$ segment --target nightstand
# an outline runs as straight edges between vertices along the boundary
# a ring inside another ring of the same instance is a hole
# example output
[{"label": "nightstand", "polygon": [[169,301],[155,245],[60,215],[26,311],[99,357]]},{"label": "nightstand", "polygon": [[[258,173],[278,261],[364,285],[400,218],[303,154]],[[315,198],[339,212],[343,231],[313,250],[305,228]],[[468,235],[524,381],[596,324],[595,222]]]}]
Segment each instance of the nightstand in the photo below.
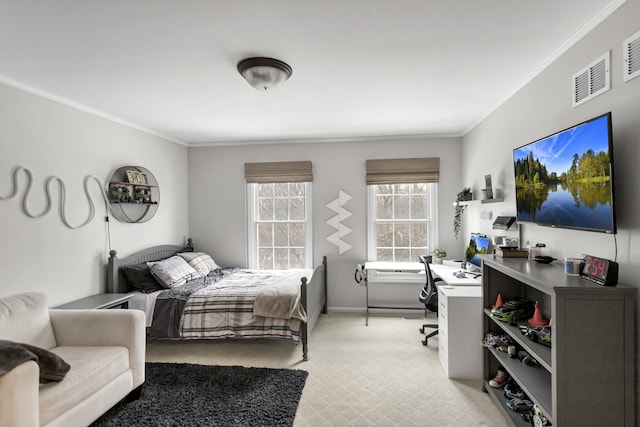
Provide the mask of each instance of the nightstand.
[{"label": "nightstand", "polygon": [[105,309],[118,308],[127,309],[129,302],[133,295],[132,294],[118,293],[104,293],[93,295],[77,300],[58,306],[52,308],[57,309]]}]

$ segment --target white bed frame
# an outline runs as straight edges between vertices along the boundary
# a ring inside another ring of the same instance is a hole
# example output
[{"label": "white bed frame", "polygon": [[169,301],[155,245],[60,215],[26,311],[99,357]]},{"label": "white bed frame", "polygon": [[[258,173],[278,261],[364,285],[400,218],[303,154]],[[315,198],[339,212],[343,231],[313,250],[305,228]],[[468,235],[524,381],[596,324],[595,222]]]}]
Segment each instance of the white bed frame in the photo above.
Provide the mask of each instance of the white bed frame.
[{"label": "white bed frame", "polygon": [[[321,313],[327,313],[327,257],[323,256],[322,264],[316,267],[310,280],[305,277],[301,277],[301,302],[307,315],[307,323],[302,322],[300,334],[303,347],[303,360],[308,360],[308,337]],[[190,252],[194,250],[192,239],[188,238],[186,246],[168,245],[161,245],[144,249],[124,258],[118,258],[116,250],[111,249],[107,269],[107,293],[126,293],[131,291],[120,269],[123,266],[168,258],[180,252]]]}]

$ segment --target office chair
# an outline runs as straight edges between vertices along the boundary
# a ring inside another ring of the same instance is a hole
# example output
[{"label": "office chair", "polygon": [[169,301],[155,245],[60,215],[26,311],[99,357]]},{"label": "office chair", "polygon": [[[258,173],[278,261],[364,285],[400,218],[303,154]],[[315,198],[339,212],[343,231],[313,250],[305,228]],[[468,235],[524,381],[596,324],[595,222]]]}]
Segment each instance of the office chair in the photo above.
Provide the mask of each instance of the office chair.
[{"label": "office chair", "polygon": [[[437,282],[442,280],[439,278],[433,278],[429,265],[431,257],[423,256],[419,256],[420,261],[424,264],[425,270],[426,282],[419,295],[419,301],[425,305],[425,316],[428,310],[436,313],[438,313],[438,299]],[[435,330],[426,335],[424,340],[422,340],[422,344],[426,346],[428,343],[428,339],[438,334],[438,324],[424,324],[420,329],[420,333],[425,333],[425,328],[435,328]]]}]

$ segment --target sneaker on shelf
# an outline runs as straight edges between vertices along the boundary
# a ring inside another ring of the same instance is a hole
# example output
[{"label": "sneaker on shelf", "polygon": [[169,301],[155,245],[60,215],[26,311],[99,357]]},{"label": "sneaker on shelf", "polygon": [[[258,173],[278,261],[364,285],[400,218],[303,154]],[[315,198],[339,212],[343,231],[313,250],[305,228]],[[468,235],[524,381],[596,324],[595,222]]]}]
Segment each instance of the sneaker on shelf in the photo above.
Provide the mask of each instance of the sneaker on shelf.
[{"label": "sneaker on shelf", "polygon": [[511,399],[517,398],[524,399],[528,398],[519,386],[518,384],[512,381],[508,381],[504,388],[504,394],[506,398]]},{"label": "sneaker on shelf", "polygon": [[519,413],[524,413],[531,412],[533,408],[533,404],[530,400],[526,399],[515,398],[511,399],[506,398],[505,401],[508,407],[512,410]]},{"label": "sneaker on shelf", "polygon": [[544,415],[537,405],[534,404],[532,410],[532,421],[531,419],[532,424],[536,427],[547,427],[552,425]]},{"label": "sneaker on shelf", "polygon": [[506,372],[505,371],[501,369],[497,369],[497,372],[495,377],[489,381],[489,385],[492,387],[496,388],[500,388],[504,386],[504,385],[507,381],[508,377]]},{"label": "sneaker on shelf", "polygon": [[488,332],[483,340],[483,346],[488,347],[498,348],[499,347],[504,346],[506,353],[506,348],[512,343],[511,339],[505,334],[500,334],[492,332]]},{"label": "sneaker on shelf", "polygon": [[539,363],[527,352],[523,350],[517,351],[516,358],[519,360],[525,365],[534,367],[539,366]]}]

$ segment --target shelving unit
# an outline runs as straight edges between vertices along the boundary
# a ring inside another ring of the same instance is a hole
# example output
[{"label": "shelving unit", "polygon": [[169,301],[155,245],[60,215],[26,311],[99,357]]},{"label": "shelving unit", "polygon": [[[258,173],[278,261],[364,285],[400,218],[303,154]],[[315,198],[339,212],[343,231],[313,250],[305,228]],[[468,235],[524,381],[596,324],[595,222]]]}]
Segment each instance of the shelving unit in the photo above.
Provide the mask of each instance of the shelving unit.
[{"label": "shelving unit", "polygon": [[[111,213],[118,221],[126,223],[143,223],[148,221],[155,215],[160,203],[160,194],[157,181],[151,172],[144,167],[127,165],[118,168],[112,173],[105,189],[109,203]],[[137,183],[136,179],[142,180]]]},{"label": "shelving unit", "polygon": [[455,202],[453,202],[453,206],[459,206],[457,205],[464,206],[482,204],[486,204],[503,202],[505,200],[502,198],[494,198],[490,199],[485,199],[479,200],[481,199],[474,200]]},{"label": "shelving unit", "polygon": [[[602,287],[579,277],[565,276],[562,266],[555,264],[541,264],[521,258],[499,258],[486,254],[483,259],[483,338],[488,332],[505,333],[516,343],[518,349],[526,351],[537,360],[540,366],[528,366],[496,349],[485,348],[483,354],[484,387],[510,424],[516,426],[530,425],[522,420],[520,416],[506,406],[502,389],[491,388],[487,382],[494,377],[498,367],[503,367],[554,426],[602,425],[635,426],[635,322],[635,288],[622,285],[614,287]],[[499,292],[504,300],[523,298],[539,302],[543,317],[552,320],[552,348],[531,341],[520,333],[519,328],[494,319],[487,308],[494,304]]]}]

